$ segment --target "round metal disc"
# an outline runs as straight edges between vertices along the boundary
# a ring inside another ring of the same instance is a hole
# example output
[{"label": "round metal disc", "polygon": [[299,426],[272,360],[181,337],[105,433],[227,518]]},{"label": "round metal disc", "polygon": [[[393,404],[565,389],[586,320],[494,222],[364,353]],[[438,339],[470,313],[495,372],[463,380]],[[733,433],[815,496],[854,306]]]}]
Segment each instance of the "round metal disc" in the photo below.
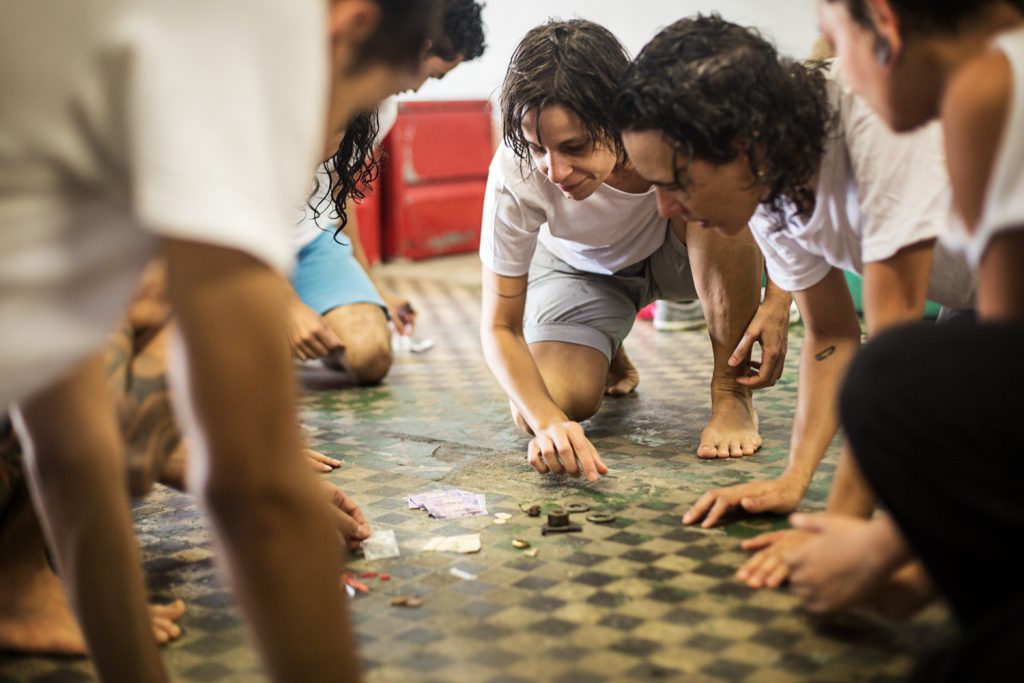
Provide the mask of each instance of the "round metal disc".
[{"label": "round metal disc", "polygon": [[586,516],[586,520],[593,523],[601,524],[605,524],[613,522],[617,519],[615,516],[607,513],[594,513]]},{"label": "round metal disc", "polygon": [[591,509],[589,505],[585,503],[566,503],[563,507],[567,512],[572,513],[581,513],[589,511]]}]

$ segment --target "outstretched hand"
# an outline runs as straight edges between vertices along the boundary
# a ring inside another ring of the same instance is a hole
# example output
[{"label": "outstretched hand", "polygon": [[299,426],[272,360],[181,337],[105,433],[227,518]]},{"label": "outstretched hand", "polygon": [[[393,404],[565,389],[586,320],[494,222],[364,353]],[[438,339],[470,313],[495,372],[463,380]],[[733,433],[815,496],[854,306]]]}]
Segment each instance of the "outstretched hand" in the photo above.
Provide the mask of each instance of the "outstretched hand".
[{"label": "outstretched hand", "polygon": [[776,480],[750,482],[733,486],[711,490],[704,494],[684,515],[681,521],[685,524],[693,524],[701,520],[702,528],[710,528],[717,524],[726,513],[735,508],[740,508],[749,513],[787,513],[796,509],[806,490],[806,485],[794,479],[783,476]]},{"label": "outstretched hand", "polygon": [[786,529],[758,535],[742,542],[741,546],[744,550],[757,552],[737,571],[736,578],[752,588],[778,588],[790,577],[790,568],[784,558],[813,539],[815,535],[805,531],[793,529]]},{"label": "outstretched hand", "polygon": [[791,572],[790,581],[792,592],[803,599],[806,610],[819,613],[835,611],[867,597],[880,585],[903,559],[893,552],[887,538],[877,533],[885,520],[870,521],[850,516],[794,514],[790,520],[794,527],[813,534],[814,538],[784,556]]}]

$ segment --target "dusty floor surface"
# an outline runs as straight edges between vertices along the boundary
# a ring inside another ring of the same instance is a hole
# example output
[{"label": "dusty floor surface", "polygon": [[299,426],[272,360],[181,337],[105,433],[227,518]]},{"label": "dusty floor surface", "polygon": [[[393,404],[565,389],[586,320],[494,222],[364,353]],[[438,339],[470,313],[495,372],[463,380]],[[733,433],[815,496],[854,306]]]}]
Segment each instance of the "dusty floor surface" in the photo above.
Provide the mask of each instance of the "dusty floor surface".
[{"label": "dusty floor surface", "polygon": [[[708,487],[777,474],[784,464],[795,395],[795,362],[802,340],[800,327],[792,329],[789,369],[777,387],[757,394],[765,447],[754,457],[708,462],[692,455],[709,413],[710,348],[704,332],[660,333],[639,322],[626,345],[642,376],[637,394],[609,401],[585,427],[613,472],[594,485],[537,476],[524,462],[525,439],[511,425],[506,401],[484,365],[478,342],[479,289],[476,258],[469,256],[426,263],[389,265],[382,272],[387,283],[412,297],[421,313],[418,337],[433,339],[436,347],[423,355],[401,354],[384,386],[359,390],[343,387],[328,370],[303,368],[303,421],[311,445],[346,462],[329,477],[360,502],[376,530],[394,529],[402,549],[400,558],[372,562],[355,557],[352,570],[390,573],[392,580],[364,579],[371,591],[351,602],[368,682],[475,683],[629,681],[898,681],[906,677],[914,648],[945,627],[940,609],[902,625],[857,615],[830,620],[809,619],[785,591],[752,591],[734,581],[733,573],[745,558],[739,540],[784,523],[781,519],[737,519],[711,532],[680,526],[679,515]],[[231,599],[215,572],[210,537],[194,503],[182,495],[161,488],[135,508],[152,592],[186,599],[185,637],[163,651],[175,681],[263,681]],[[0,655],[0,682],[60,683],[95,680],[85,661]],[[486,494],[488,515],[445,522],[407,508],[406,495],[448,486]],[[547,508],[580,501],[618,516],[611,526],[582,522],[583,533],[542,537],[539,520],[526,517],[517,506],[534,501]],[[483,549],[473,556],[420,551],[427,537],[477,532],[481,534]],[[834,468],[835,447],[813,484],[806,509],[820,509]],[[424,603],[417,609],[390,606],[392,596],[417,594]],[[532,558],[510,544],[513,537],[527,540],[540,552]],[[450,574],[452,566],[478,577],[470,582]],[[513,515],[506,525],[493,524],[497,511]]]}]

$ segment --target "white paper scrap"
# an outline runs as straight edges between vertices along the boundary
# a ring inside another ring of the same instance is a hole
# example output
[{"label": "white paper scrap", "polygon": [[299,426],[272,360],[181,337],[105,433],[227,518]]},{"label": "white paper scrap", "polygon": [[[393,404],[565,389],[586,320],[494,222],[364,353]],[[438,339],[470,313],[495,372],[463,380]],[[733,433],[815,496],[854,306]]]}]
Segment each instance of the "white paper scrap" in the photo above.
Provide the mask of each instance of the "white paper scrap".
[{"label": "white paper scrap", "polygon": [[399,556],[400,552],[394,530],[389,529],[382,531],[373,533],[370,538],[363,541],[361,545],[366,560],[372,560],[385,559]]}]

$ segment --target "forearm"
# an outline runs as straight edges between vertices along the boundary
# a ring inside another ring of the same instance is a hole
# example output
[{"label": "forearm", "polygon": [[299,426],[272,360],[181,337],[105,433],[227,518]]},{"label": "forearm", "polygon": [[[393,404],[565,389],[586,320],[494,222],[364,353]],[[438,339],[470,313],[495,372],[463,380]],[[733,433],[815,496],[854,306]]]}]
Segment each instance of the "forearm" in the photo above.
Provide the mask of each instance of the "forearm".
[{"label": "forearm", "polygon": [[[119,432],[112,405],[107,401],[106,374],[102,357],[99,353],[59,383],[21,405],[18,414],[19,433],[30,447],[26,452],[30,482],[61,576],[102,680],[151,682],[167,680],[150,626],[140,555],[137,547],[124,482],[124,461]],[[53,422],[59,414],[61,424],[58,430]]]},{"label": "forearm", "polygon": [[875,496],[868,483],[861,473],[848,442],[844,441],[827,503],[826,511],[831,514],[843,514],[865,518],[870,518],[875,506]]},{"label": "forearm", "polygon": [[797,405],[788,460],[785,475],[800,479],[808,485],[812,476],[838,430],[838,392],[846,369],[859,347],[859,339],[853,337],[817,335],[810,331],[805,339],[800,358]]},{"label": "forearm", "polygon": [[236,590],[274,681],[335,681],[357,679],[354,649],[340,585],[340,548],[311,473],[296,456],[301,446],[296,417],[294,383],[282,321],[288,294],[279,276],[249,257],[231,250],[171,241],[166,245],[171,271],[171,294],[178,314],[186,351],[189,402],[180,411],[196,436],[197,478],[212,514],[219,541],[225,551]]},{"label": "forearm", "polygon": [[510,399],[518,408],[529,425],[535,432],[553,423],[567,421],[568,417],[557,405],[551,397],[523,336],[506,327],[485,324],[482,328],[481,335],[485,358],[493,375]]}]

